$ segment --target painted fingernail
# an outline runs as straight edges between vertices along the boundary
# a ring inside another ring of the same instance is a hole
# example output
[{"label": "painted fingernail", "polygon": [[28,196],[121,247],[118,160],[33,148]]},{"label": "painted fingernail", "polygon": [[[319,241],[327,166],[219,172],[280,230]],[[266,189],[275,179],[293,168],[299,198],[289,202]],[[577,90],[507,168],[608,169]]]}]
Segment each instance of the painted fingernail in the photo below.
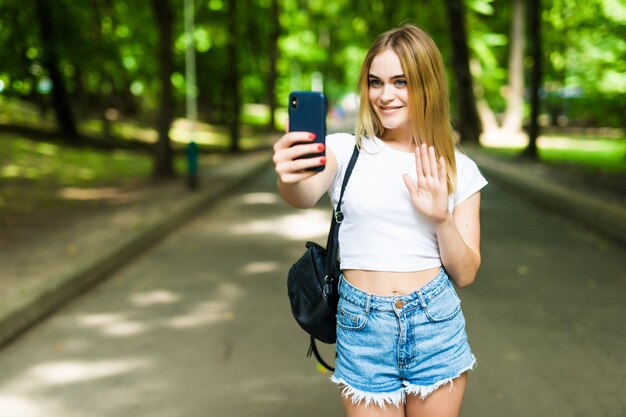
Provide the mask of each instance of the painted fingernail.
[{"label": "painted fingernail", "polygon": [[323,144],[319,144],[317,148],[319,152],[320,151],[323,151],[325,147]]},{"label": "painted fingernail", "polygon": [[310,138],[308,139],[314,139],[316,138],[316,134],[312,133],[310,133],[308,137]]},{"label": "painted fingernail", "polygon": [[324,157],[320,158],[320,162],[321,164],[325,164],[326,163],[326,159],[327,158]]}]

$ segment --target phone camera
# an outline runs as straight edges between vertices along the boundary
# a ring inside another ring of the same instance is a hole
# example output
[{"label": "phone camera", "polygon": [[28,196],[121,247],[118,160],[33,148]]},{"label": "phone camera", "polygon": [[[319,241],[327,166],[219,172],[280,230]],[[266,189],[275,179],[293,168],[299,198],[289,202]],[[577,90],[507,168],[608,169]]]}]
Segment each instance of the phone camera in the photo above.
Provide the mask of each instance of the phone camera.
[{"label": "phone camera", "polygon": [[297,107],[298,102],[297,101],[297,97],[292,97],[291,100],[291,107],[292,109],[296,109]]}]

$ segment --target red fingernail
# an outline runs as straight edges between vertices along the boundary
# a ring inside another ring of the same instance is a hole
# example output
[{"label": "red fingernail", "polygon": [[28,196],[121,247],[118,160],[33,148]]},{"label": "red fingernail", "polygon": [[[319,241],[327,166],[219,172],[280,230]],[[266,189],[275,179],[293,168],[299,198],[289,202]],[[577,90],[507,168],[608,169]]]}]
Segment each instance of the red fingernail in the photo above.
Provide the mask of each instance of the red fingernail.
[{"label": "red fingernail", "polygon": [[320,158],[320,162],[321,164],[325,164],[326,163],[326,159],[327,158],[324,157]]},{"label": "red fingernail", "polygon": [[310,133],[309,136],[310,139],[314,139],[316,138],[316,134],[312,133]]},{"label": "red fingernail", "polygon": [[319,144],[318,147],[318,151],[323,151],[325,147],[323,144]]}]

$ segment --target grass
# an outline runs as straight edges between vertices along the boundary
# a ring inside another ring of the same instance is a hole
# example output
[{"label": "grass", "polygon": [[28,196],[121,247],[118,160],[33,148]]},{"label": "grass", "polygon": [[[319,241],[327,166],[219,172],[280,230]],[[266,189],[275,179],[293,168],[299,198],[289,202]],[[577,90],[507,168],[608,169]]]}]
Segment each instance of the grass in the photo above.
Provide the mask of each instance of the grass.
[{"label": "grass", "polygon": [[0,135],[0,177],[2,181],[18,181],[39,182],[51,185],[59,185],[87,187],[119,185],[129,179],[145,177],[149,175],[151,167],[151,157],[146,154],[121,150],[108,151],[85,148],[78,148],[66,147],[53,142],[37,141],[9,134]]},{"label": "grass", "polygon": [[[229,149],[230,143],[230,134],[227,127],[207,124],[200,121],[194,124],[192,132],[190,123],[185,118],[176,118],[173,122],[169,133],[174,149],[182,150],[192,138],[202,149],[209,151],[223,151]],[[39,108],[34,104],[15,99],[0,96],[0,124],[15,126],[36,127],[43,132],[53,132],[55,125],[52,109],[42,115]],[[242,150],[255,149],[269,144],[272,140],[272,135],[266,133],[269,120],[269,110],[266,105],[258,104],[246,104],[242,108],[239,145]],[[153,143],[157,141],[157,133],[153,126],[139,123],[135,120],[127,120],[120,118],[109,122],[109,132],[115,138],[134,142]],[[103,135],[104,125],[104,120],[100,118],[88,118],[79,122],[77,127],[80,132],[91,137],[107,140]],[[284,129],[283,119],[287,116],[284,110],[276,110],[276,127],[280,130]]]},{"label": "grass", "polygon": [[[582,135],[546,135],[539,138],[537,145],[540,161],[553,165],[575,165],[588,171],[596,171],[618,173],[626,173],[626,137],[615,138],[603,137],[594,137]],[[522,145],[512,147],[483,147],[486,152],[497,155],[511,158],[517,156],[523,149]]]},{"label": "grass", "polygon": [[[12,217],[66,209],[87,204],[98,204],[98,198],[83,200],[71,197],[77,195],[105,195],[144,184],[150,179],[153,166],[152,154],[136,149],[98,149],[90,146],[78,147],[66,145],[54,131],[54,121],[50,112],[42,116],[37,107],[32,104],[0,96],[0,124],[32,128],[38,134],[19,133],[9,130],[0,134],[0,223],[12,223]],[[230,144],[228,129],[198,122],[191,137],[188,121],[179,119],[174,121],[170,133],[173,148],[182,151],[192,137],[203,151],[227,151]],[[264,106],[244,106],[244,119],[246,123],[241,128],[240,146],[243,151],[270,145],[275,136],[258,128],[268,122],[269,114]],[[118,120],[110,124],[110,130],[116,139],[133,143],[141,142],[154,143],[157,138],[156,131],[151,127],[123,120]],[[102,136],[102,120],[90,119],[79,122],[79,131],[103,144],[107,144],[107,138]],[[183,152],[177,152],[174,161],[175,172],[182,175],[186,172],[186,160]]]},{"label": "grass", "polygon": [[[44,139],[36,139],[13,133],[0,133],[0,216],[10,213],[28,213],[47,207],[65,207],[69,204],[78,204],[63,197],[62,189],[71,188],[88,189],[121,188],[140,184],[150,178],[153,163],[151,155],[133,150],[100,150],[88,147],[79,148],[67,146],[55,134],[39,135]],[[626,174],[626,137],[598,137],[579,135],[557,135],[549,134],[541,137],[538,142],[540,160],[550,165],[565,166],[588,172],[609,173],[619,175]],[[51,132],[55,126],[50,113],[42,117],[34,105],[0,97],[0,124],[35,126],[43,132]],[[243,109],[243,120],[241,146],[243,150],[269,145],[276,136],[258,129],[267,125],[269,113],[266,105],[245,105]],[[227,150],[229,146],[229,134],[225,127],[196,123],[192,138],[205,150]],[[153,128],[122,120],[111,123],[111,130],[116,137],[129,141],[155,143],[156,133]],[[188,122],[179,118],[173,123],[171,133],[174,149],[183,149],[191,137]],[[483,147],[486,152],[503,157],[513,158],[523,150],[522,144],[496,147],[492,146]],[[102,120],[91,119],[80,123],[79,130],[96,138],[102,131]],[[175,169],[177,173],[184,174],[186,162],[182,153],[178,153],[175,159]],[[276,112],[277,127],[282,130],[286,115],[285,108]]]},{"label": "grass", "polygon": [[[79,205],[94,204],[95,201],[83,201],[67,197],[68,190],[113,190],[140,184],[150,177],[152,166],[151,157],[144,153],[122,150],[107,151],[88,148],[73,148],[60,145],[56,142],[39,141],[10,134],[0,134],[0,217],[3,223],[15,223],[15,217],[40,213],[62,211]],[[182,162],[177,158],[177,166]]]}]

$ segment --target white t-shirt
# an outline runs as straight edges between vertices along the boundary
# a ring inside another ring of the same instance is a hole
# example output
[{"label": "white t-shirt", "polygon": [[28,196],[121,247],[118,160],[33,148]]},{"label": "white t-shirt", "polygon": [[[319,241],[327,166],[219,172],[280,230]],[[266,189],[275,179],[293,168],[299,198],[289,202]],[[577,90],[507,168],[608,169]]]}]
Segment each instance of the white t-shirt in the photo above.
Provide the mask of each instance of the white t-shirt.
[{"label": "white t-shirt", "polygon": [[[344,220],[339,231],[340,261],[342,269],[353,269],[398,272],[422,271],[442,265],[435,231],[431,222],[420,214],[414,207],[403,179],[403,174],[408,174],[416,182],[416,167],[414,154],[393,149],[377,138],[362,138],[363,146],[345,191],[342,204]],[[485,186],[487,182],[474,162],[464,154],[455,151],[457,170],[457,180],[454,193],[449,197],[449,211]],[[344,175],[355,145],[355,137],[345,132],[326,136],[326,145],[337,158],[338,170],[328,192],[334,209],[338,200]]]}]

